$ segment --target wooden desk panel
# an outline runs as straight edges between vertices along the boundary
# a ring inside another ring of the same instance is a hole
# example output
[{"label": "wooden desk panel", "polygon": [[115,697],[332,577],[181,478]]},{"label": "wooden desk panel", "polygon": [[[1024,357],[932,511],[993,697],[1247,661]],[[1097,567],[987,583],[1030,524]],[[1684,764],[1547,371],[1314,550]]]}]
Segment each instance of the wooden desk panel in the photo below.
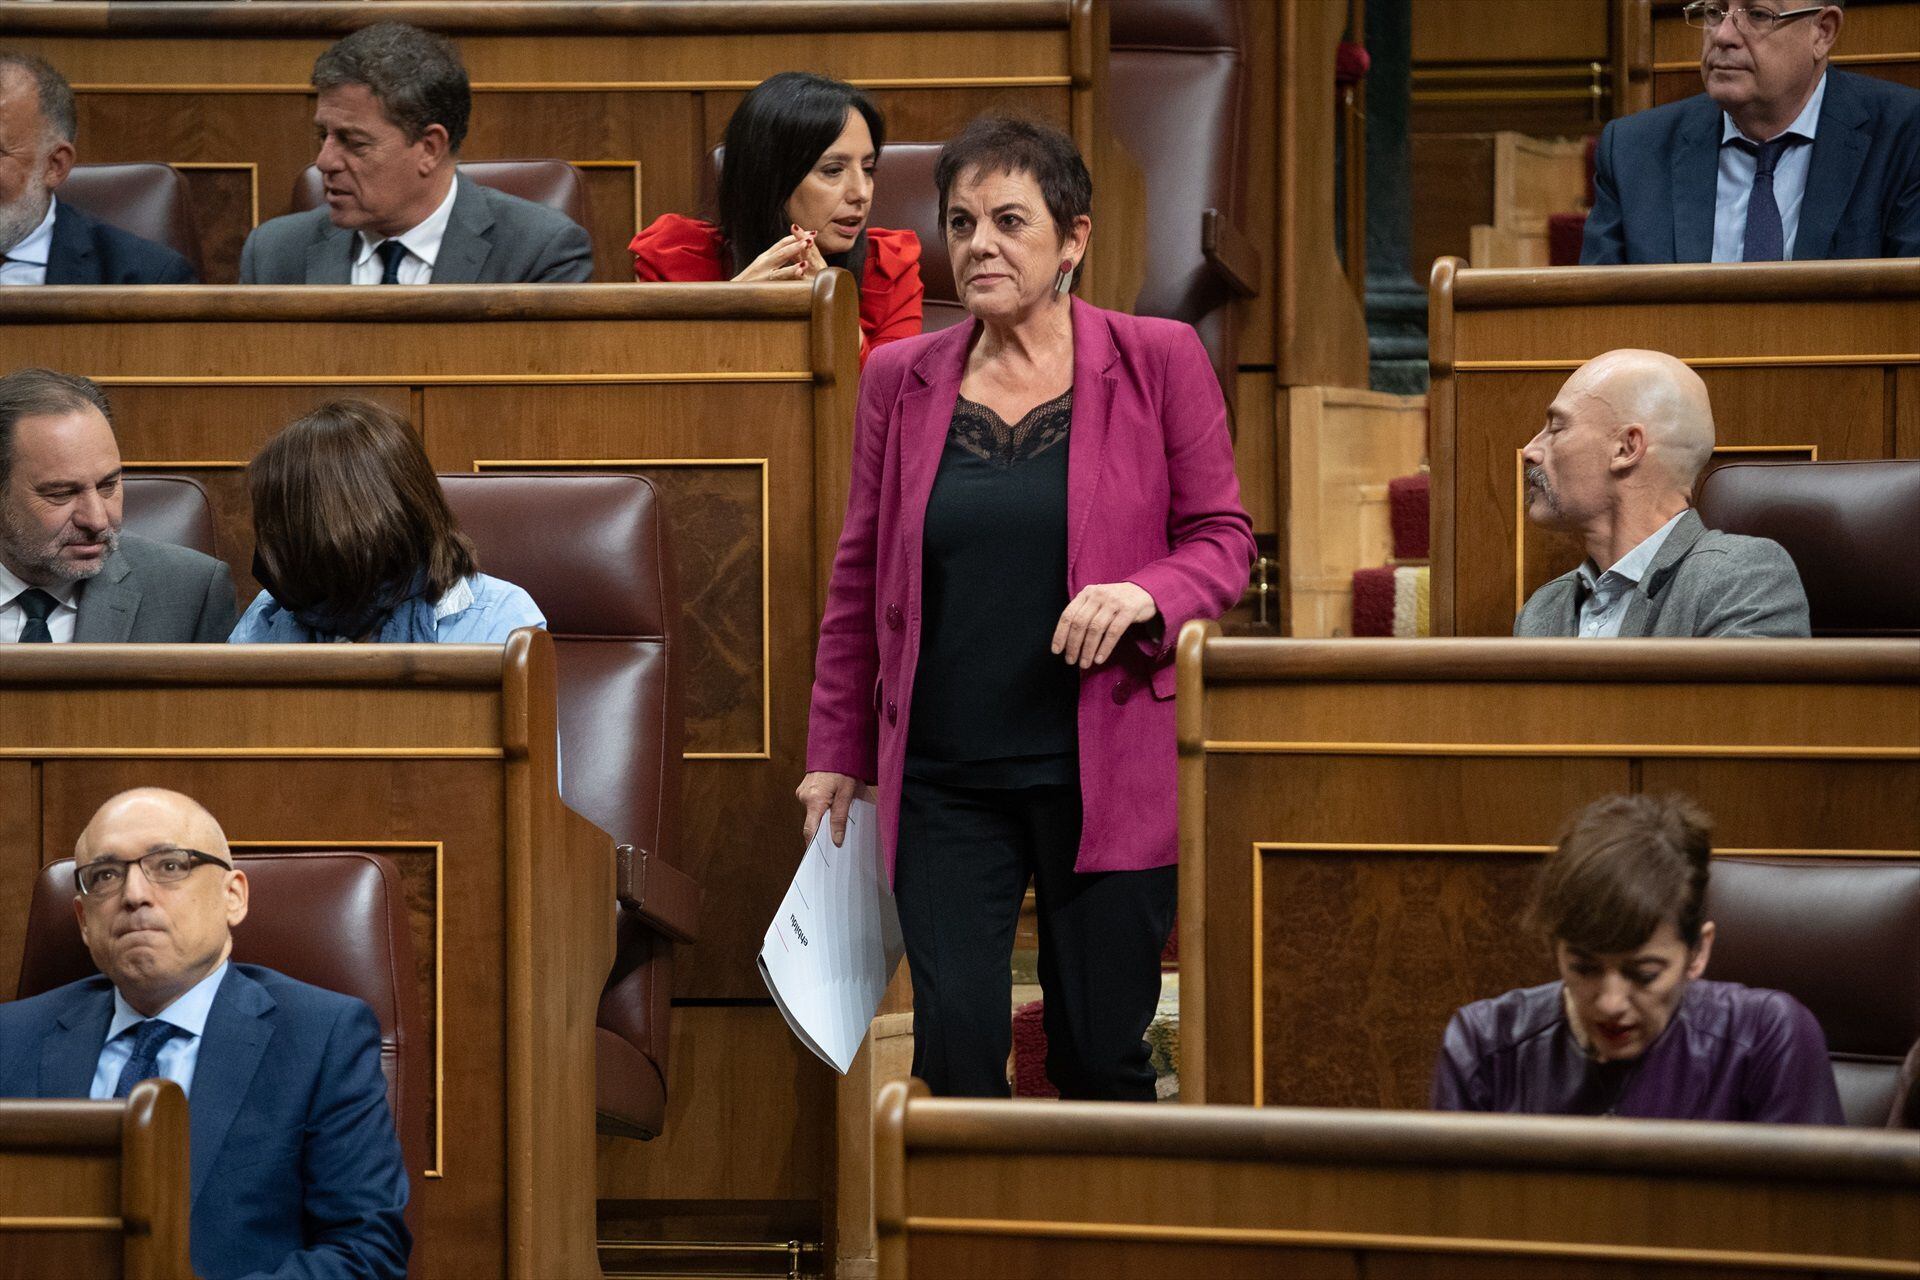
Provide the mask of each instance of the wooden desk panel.
[{"label": "wooden desk panel", "polygon": [[1836,460],[1897,456],[1910,451],[1911,381],[1920,371],[1920,263],[1904,261],[1470,271],[1451,258],[1435,263],[1430,297],[1433,538],[1432,626],[1435,635],[1508,635],[1520,604],[1535,588],[1577,564],[1581,554],[1570,539],[1536,530],[1524,520],[1520,451],[1544,422],[1546,407],[1566,377],[1585,360],[1616,347],[1646,347],[1675,354],[1700,372],[1713,399],[1718,461],[1759,458]]},{"label": "wooden desk panel", "polygon": [[1920,858],[1920,644],[1902,641],[1645,641],[1603,646],[1581,641],[1456,640],[1335,642],[1222,639],[1195,623],[1181,637],[1182,1097],[1204,1101],[1340,1106],[1422,1107],[1445,1019],[1461,1004],[1553,977],[1548,958],[1517,923],[1536,867],[1572,810],[1604,794],[1686,790],[1716,817],[1716,853]]}]

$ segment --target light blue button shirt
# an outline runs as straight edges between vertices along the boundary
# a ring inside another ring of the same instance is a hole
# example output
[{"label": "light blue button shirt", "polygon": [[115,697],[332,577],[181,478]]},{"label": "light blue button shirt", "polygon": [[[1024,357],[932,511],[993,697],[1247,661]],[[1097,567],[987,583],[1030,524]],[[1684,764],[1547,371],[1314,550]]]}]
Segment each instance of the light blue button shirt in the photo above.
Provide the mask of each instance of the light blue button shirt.
[{"label": "light blue button shirt", "polygon": [[[1723,134],[1719,153],[1712,262],[1743,262],[1749,200],[1757,168],[1757,157],[1732,141],[1744,137],[1729,115],[1723,114]],[[1774,198],[1780,214],[1784,258],[1792,260],[1799,218],[1810,168],[1816,131],[1827,83],[1824,74],[1806,105],[1783,134],[1797,134],[1808,141],[1785,149],[1777,160],[1773,180]]]},{"label": "light blue button shirt", "polygon": [[[190,1096],[202,1034],[221,981],[230,966],[223,960],[213,971],[154,1017],[180,1028],[188,1034],[173,1037],[156,1054],[156,1075],[175,1081]],[[134,1036],[125,1034],[147,1017],[131,1007],[117,989],[114,993],[114,1015],[108,1029],[106,1042],[100,1053],[89,1096],[94,1099],[112,1099],[121,1074],[133,1052]]]},{"label": "light blue button shirt", "polygon": [[[546,620],[527,592],[513,584],[481,573],[456,582],[435,605],[436,638],[439,643],[503,643],[514,629],[525,626],[545,627]],[[320,639],[279,606],[270,594],[262,589],[238,621],[229,638],[229,643],[303,643]]]},{"label": "light blue button shirt", "polygon": [[1600,572],[1590,559],[1582,562],[1577,571],[1584,589],[1579,612],[1579,637],[1584,638],[1617,638],[1635,587],[1642,579],[1668,536],[1690,508],[1685,508],[1625,555],[1605,572]]}]

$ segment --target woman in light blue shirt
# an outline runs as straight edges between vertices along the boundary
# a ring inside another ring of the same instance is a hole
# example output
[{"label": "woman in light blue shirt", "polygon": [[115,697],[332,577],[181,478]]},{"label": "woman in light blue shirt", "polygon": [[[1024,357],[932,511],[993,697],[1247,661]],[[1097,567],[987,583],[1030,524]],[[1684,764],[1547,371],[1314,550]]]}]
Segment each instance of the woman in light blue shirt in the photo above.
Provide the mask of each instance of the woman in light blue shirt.
[{"label": "woman in light blue shirt", "polygon": [[325,404],[270,439],[247,468],[256,542],[252,573],[263,586],[230,635],[230,643],[381,642],[502,643],[516,627],[546,625],[532,598],[518,586],[480,573],[472,543],[460,532],[419,439],[404,420],[384,407],[354,398]]}]

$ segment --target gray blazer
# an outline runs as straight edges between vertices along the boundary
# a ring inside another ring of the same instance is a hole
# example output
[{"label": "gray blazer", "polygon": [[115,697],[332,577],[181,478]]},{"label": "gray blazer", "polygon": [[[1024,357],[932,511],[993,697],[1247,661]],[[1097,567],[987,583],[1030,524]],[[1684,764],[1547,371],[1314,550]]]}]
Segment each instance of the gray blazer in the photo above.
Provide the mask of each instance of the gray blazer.
[{"label": "gray blazer", "polygon": [[76,643],[142,642],[147,643],[224,643],[236,622],[236,597],[227,564],[189,549],[123,533],[117,550],[108,557],[100,572],[81,586],[74,639]]},{"label": "gray blazer", "polygon": [[[1619,634],[1623,637],[1808,637],[1810,632],[1808,603],[1794,564],[1784,548],[1772,540],[1707,530],[1695,511],[1688,510],[1666,539],[1641,582],[1633,588]],[[1515,637],[1577,637],[1580,576],[1573,570],[1543,585],[1528,599],[1514,626]]]},{"label": "gray blazer", "polygon": [[[550,282],[569,283],[588,281],[594,267],[588,235],[578,224],[550,208],[476,184],[464,175],[457,177],[457,191],[432,276],[433,284]],[[239,282],[246,284],[350,285],[357,233],[333,226],[325,207],[271,219],[251,232],[243,248]]]}]

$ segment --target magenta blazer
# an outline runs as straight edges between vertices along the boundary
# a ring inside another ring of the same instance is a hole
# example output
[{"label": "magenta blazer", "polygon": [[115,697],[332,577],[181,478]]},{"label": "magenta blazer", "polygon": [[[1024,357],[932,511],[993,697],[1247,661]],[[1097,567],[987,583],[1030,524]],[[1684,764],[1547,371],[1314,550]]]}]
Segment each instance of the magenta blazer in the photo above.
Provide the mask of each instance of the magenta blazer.
[{"label": "magenta blazer", "polygon": [[[1198,336],[1185,324],[1106,311],[1074,298],[1074,395],[1068,457],[1068,599],[1088,584],[1127,580],[1150,592],[1160,614],[1116,647],[1107,664],[1083,672],[1077,714],[1083,823],[1077,871],[1150,869],[1177,862],[1174,643],[1186,620],[1217,617],[1241,597],[1255,553],[1249,518],[1241,507],[1223,396]],[[876,348],[860,379],[850,495],[818,642],[806,768],[847,774],[876,783],[884,856],[890,877],[896,860],[899,805],[920,638],[924,518],[978,321]]]}]

